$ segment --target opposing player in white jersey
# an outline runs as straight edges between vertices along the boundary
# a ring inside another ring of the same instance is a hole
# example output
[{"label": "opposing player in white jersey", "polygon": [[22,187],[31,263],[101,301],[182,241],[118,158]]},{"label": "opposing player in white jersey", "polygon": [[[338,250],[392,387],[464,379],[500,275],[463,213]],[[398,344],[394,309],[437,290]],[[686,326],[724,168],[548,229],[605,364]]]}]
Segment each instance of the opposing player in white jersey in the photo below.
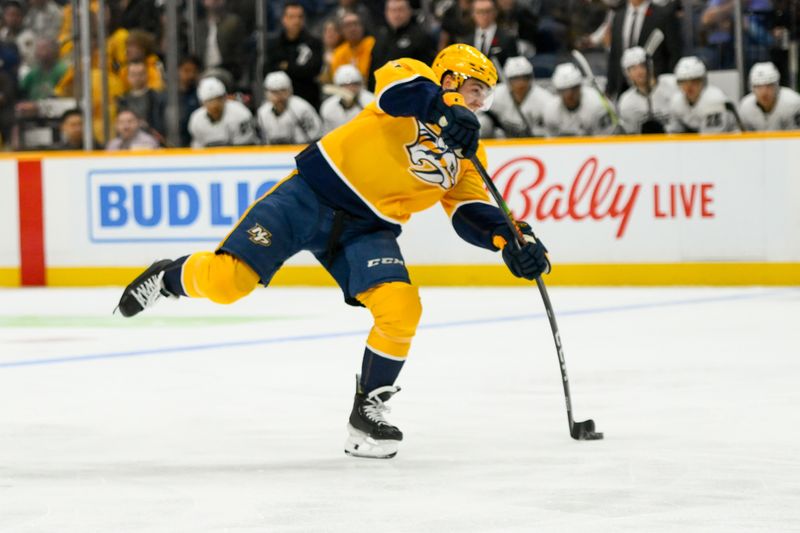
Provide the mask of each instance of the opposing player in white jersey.
[{"label": "opposing player in white jersey", "polygon": [[334,74],[334,83],[336,87],[336,92],[322,103],[320,113],[323,123],[323,130],[325,134],[353,119],[367,105],[375,99],[375,95],[363,88],[363,78],[359,70],[351,64],[346,64],[339,67]]},{"label": "opposing player in white jersey", "polygon": [[534,83],[533,67],[525,56],[510,57],[506,62],[503,70],[506,83],[498,85],[495,90],[494,99],[490,111],[479,114],[482,137],[546,137],[547,131],[544,125],[544,110],[548,102],[555,98],[550,92]]},{"label": "opposing player in white jersey", "polygon": [[257,140],[254,129],[252,113],[240,102],[227,99],[225,86],[221,81],[215,78],[209,77],[201,80],[198,86],[197,94],[202,106],[191,114],[188,125],[188,130],[191,136],[191,147],[198,148],[216,146],[234,146],[255,144]]},{"label": "opposing player in white jersey", "polygon": [[680,59],[675,68],[675,75],[681,92],[674,95],[670,104],[670,118],[667,130],[671,133],[714,133],[738,131],[735,116],[725,108],[729,100],[721,89],[708,84],[706,67],[697,56],[688,56]]},{"label": "opposing player in white jersey", "polygon": [[609,112],[605,107],[601,97],[597,90],[583,85],[583,76],[577,67],[571,63],[562,63],[555,68],[552,82],[559,95],[547,103],[544,114],[544,120],[548,136],[582,136],[611,135],[615,128]]},{"label": "opposing player in white jersey", "polygon": [[648,79],[647,58],[644,48],[637,46],[625,50],[621,60],[623,71],[630,81],[631,85],[620,97],[618,103],[620,121],[625,132],[630,134],[651,133],[660,125],[660,132],[666,131],[664,128],[669,119],[670,102],[672,97],[679,91],[673,74],[663,74],[656,79]]},{"label": "opposing player in white jersey", "polygon": [[305,144],[318,140],[322,135],[322,121],[313,106],[302,98],[293,94],[292,82],[287,74],[282,71],[275,71],[265,77],[264,86],[268,100],[257,110],[257,119],[262,141],[266,144]]},{"label": "opposing player in white jersey", "polygon": [[800,94],[788,88],[779,86],[780,74],[774,64],[770,62],[764,62],[753,65],[749,74],[749,80],[752,92],[744,97],[740,102],[739,111],[741,119],[745,129],[753,131],[764,131],[795,130],[800,129]]}]

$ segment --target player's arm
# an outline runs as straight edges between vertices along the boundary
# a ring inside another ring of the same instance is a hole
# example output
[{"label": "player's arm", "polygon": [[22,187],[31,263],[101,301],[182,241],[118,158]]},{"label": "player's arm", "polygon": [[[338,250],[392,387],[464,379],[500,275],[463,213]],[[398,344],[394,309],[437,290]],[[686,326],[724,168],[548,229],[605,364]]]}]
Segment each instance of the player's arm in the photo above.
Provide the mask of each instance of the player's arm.
[{"label": "player's arm", "polygon": [[[536,239],[529,225],[523,222],[516,222],[525,237],[525,245],[517,246],[511,242],[518,237],[511,232],[500,209],[490,202],[482,181],[474,167],[468,162],[463,163],[468,166],[458,184],[444,196],[441,202],[445,210],[450,217],[455,230],[460,237],[471,244],[494,251],[501,250],[503,258],[510,271],[516,276],[531,280],[551,270],[546,248]],[[486,150],[480,145],[478,152],[478,158],[485,168],[486,164]]]},{"label": "player's arm", "polygon": [[407,58],[389,61],[375,72],[376,86],[375,84],[376,106],[382,111],[393,116],[412,116],[427,122],[429,108],[441,92],[441,88],[431,68],[419,61]]}]

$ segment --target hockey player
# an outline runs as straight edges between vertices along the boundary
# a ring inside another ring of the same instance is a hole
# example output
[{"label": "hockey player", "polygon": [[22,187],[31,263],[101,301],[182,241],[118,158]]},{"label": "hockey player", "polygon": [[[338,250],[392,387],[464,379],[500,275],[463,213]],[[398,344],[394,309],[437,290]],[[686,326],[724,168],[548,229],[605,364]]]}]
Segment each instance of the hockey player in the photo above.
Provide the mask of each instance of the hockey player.
[{"label": "hockey player", "polygon": [[752,91],[741,100],[739,108],[739,113],[745,129],[755,131],[800,130],[800,94],[788,88],[779,86],[780,74],[774,64],[770,62],[764,62],[753,65],[749,74],[749,80]]},{"label": "hockey player", "polygon": [[215,78],[209,77],[201,80],[198,86],[197,94],[202,106],[190,115],[188,129],[192,139],[191,146],[195,148],[218,146],[254,145],[257,140],[253,125],[253,116],[246,106],[237,101],[227,99],[225,86],[221,81]]},{"label": "hockey player", "polygon": [[552,80],[554,86],[558,93],[558,97],[551,100],[545,108],[544,117],[545,126],[549,136],[580,136],[611,135],[615,128],[609,112],[604,105],[601,96],[595,89],[583,85],[583,76],[577,67],[571,63],[563,63],[556,67]]},{"label": "hockey player", "polygon": [[259,283],[266,286],[285,260],[301,250],[311,251],[342,288],[346,303],[370,309],[375,323],[367,338],[344,450],[353,456],[386,458],[394,456],[403,433],[385,419],[386,402],[401,389],[393,385],[404,363],[422,311],[417,288],[412,284],[396,239],[404,222],[413,214],[440,203],[450,217],[456,233],[471,244],[494,251],[499,250],[512,274],[531,280],[550,270],[546,250],[527,225],[519,224],[528,241],[519,249],[509,244],[513,238],[499,209],[490,203],[480,176],[467,158],[475,154],[485,163],[486,151],[479,143],[479,124],[473,112],[485,106],[498,77],[490,60],[471,46],[459,43],[441,50],[430,67],[409,57],[391,61],[376,71],[377,99],[353,120],[312,144],[296,157],[297,168],[250,207],[215,252],[198,252],[178,259],[156,261],[125,289],[118,305],[122,316],[134,316],[163,296],[206,298],[219,303],[231,303],[250,293]]},{"label": "hockey player", "polygon": [[491,109],[485,113],[478,114],[482,125],[482,137],[544,137],[547,132],[544,126],[544,108],[554,97],[550,92],[533,83],[533,67],[526,57],[520,56],[508,58],[503,70],[507,82],[497,87]]},{"label": "hockey player", "polygon": [[680,91],[673,96],[670,103],[670,117],[667,129],[669,133],[714,133],[738,131],[735,118],[726,108],[727,98],[719,88],[708,84],[706,67],[697,56],[688,56],[680,59],[677,64],[674,71]]},{"label": "hockey player", "polygon": [[268,100],[257,110],[258,124],[262,139],[265,144],[305,144],[319,139],[322,134],[322,121],[313,106],[299,96],[293,95],[292,83],[288,75],[282,71],[275,71],[265,77],[264,86]]},{"label": "hockey player", "polygon": [[[664,125],[668,122],[671,98],[679,91],[673,74],[663,74],[656,80],[648,78],[647,60],[644,48],[636,46],[625,50],[621,59],[623,71],[630,82],[631,86],[620,96],[618,104],[620,121],[625,132],[631,134],[665,132]],[[646,131],[641,128],[647,122]],[[657,129],[661,131],[651,131]]]},{"label": "hockey player", "polygon": [[324,133],[328,133],[337,127],[350,121],[370,103],[376,96],[363,88],[363,78],[356,67],[347,63],[339,67],[334,74],[335,93],[323,102],[320,112],[323,123]]}]

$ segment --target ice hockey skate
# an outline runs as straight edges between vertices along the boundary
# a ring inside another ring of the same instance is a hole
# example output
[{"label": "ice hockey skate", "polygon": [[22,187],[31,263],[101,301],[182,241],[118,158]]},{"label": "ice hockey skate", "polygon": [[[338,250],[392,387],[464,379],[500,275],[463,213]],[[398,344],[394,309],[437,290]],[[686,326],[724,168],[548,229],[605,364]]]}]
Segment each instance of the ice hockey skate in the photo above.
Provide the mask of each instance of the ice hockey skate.
[{"label": "ice hockey skate", "polygon": [[345,453],[355,457],[388,459],[394,457],[398,450],[398,444],[403,438],[402,432],[396,427],[387,422],[383,415],[391,410],[385,404],[393,395],[400,391],[400,387],[390,386],[380,387],[368,393],[362,392],[360,384],[357,384],[357,391],[355,395],[353,408],[348,423],[348,437],[345,443]]},{"label": "ice hockey skate", "polygon": [[155,262],[125,288],[116,309],[125,317],[132,317],[151,306],[162,297],[176,297],[164,287],[163,278],[167,268],[173,260],[166,259]]}]

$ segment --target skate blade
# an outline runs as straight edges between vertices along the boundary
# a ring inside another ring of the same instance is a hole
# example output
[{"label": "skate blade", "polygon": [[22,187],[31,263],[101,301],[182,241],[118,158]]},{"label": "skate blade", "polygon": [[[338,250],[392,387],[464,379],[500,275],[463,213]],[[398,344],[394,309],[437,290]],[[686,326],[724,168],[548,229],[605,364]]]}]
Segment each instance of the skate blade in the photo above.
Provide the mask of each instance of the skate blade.
[{"label": "skate blade", "polygon": [[345,443],[345,453],[350,456],[362,458],[388,459],[392,458],[397,454],[399,441],[389,440],[377,440],[369,436],[363,432],[348,425],[348,429],[349,435]]}]

